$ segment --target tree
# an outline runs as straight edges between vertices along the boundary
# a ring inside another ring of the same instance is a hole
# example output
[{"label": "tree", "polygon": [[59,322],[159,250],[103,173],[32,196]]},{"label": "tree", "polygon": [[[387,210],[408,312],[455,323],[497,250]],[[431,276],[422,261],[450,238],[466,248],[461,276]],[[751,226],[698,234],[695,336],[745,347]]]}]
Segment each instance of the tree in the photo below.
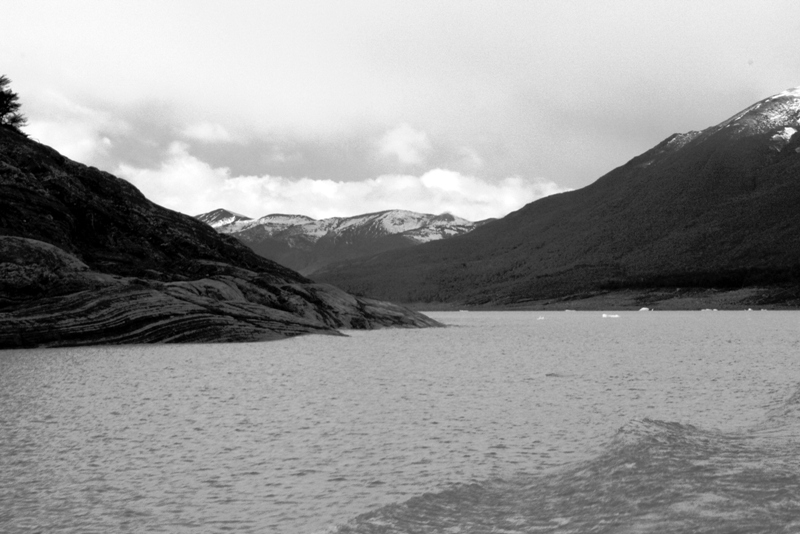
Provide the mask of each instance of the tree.
[{"label": "tree", "polygon": [[18,101],[18,95],[9,89],[10,80],[4,75],[0,75],[0,126],[8,127],[20,133],[20,128],[26,125],[27,121],[26,117],[19,112],[20,104]]}]

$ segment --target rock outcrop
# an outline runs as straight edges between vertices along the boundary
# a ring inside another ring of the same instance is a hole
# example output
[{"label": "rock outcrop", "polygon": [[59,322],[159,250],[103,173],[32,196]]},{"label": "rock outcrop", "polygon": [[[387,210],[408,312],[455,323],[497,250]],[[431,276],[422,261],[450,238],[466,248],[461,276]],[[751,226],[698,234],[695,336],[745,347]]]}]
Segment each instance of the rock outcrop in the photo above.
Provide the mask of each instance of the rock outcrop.
[{"label": "rock outcrop", "polygon": [[317,284],[295,272],[259,256],[233,238],[218,234],[208,225],[150,202],[131,184],[102,171],[71,161],[52,149],[7,129],[0,128],[0,348],[130,343],[253,341],[279,338],[306,333],[338,334],[337,329],[366,329],[386,326],[419,327],[438,325],[431,318],[390,303],[351,295],[327,284]]}]

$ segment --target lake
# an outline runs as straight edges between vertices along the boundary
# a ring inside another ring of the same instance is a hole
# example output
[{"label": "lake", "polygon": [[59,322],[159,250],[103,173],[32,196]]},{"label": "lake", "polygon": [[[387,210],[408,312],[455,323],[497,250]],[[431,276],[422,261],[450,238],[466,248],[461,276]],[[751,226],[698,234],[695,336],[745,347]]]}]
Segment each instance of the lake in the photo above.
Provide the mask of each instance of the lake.
[{"label": "lake", "polygon": [[736,312],[440,312],[428,314],[450,327],[419,330],[348,331],[348,337],[308,336],[269,343],[103,347],[0,351],[0,531],[21,533],[206,532],[300,533],[487,532],[800,532],[800,314],[793,312]]}]

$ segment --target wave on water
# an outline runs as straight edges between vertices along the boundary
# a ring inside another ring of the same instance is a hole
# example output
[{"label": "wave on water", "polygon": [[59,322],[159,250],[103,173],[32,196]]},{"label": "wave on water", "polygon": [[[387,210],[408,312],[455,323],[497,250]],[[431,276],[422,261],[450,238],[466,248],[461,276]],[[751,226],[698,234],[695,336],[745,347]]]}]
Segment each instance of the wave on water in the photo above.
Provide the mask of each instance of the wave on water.
[{"label": "wave on water", "polygon": [[761,533],[800,532],[800,458],[798,444],[800,425],[800,387],[792,396],[769,411],[762,423],[742,431],[728,432],[701,429],[691,425],[649,419],[635,420],[623,426],[598,456],[545,475],[526,475],[456,486],[440,492],[426,494],[364,514],[334,529],[337,534],[444,533],[645,533],[649,532],[724,533]]}]

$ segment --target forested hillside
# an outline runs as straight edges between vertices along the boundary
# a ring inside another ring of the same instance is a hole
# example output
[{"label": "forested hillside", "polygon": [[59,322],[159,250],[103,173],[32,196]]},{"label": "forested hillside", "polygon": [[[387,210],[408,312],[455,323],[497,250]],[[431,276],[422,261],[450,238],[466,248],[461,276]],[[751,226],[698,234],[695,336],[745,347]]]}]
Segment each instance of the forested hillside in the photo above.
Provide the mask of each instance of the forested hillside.
[{"label": "forested hillside", "polygon": [[451,240],[423,245],[401,254],[391,252],[366,260],[340,263],[315,274],[315,278],[339,285],[349,290],[407,302],[441,302],[503,305],[611,289],[683,287],[724,288],[785,284],[796,285],[800,279],[800,220],[796,215],[800,200],[800,100],[800,89],[793,89],[761,101],[716,126],[701,131],[675,135],[582,189],[538,200],[509,215]]}]

